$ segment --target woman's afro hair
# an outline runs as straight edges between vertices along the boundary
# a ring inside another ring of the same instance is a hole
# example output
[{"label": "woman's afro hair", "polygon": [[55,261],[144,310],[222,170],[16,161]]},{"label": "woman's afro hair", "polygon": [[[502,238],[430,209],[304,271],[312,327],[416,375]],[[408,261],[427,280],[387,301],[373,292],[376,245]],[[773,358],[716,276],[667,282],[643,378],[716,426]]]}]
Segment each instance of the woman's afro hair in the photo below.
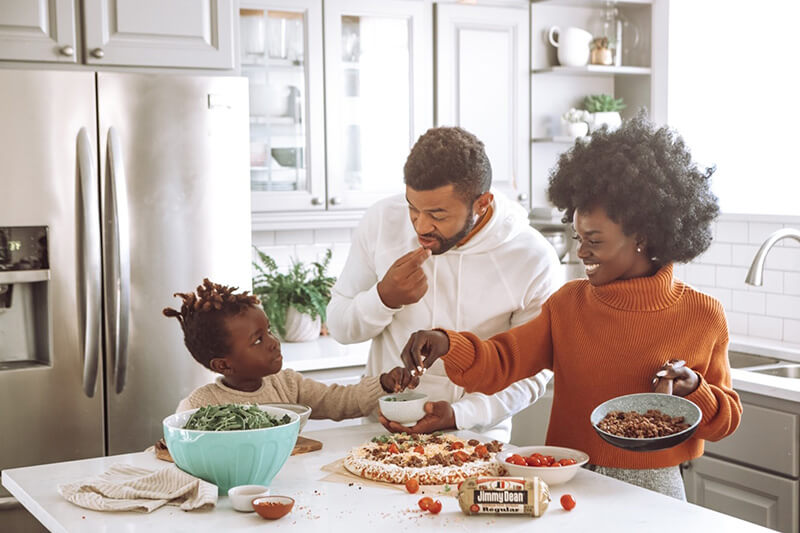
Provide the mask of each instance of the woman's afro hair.
[{"label": "woman's afro hair", "polygon": [[593,133],[590,142],[577,142],[574,147],[562,155],[549,175],[548,199],[558,208],[566,211],[562,222],[571,223],[576,209],[585,210],[602,207],[613,221],[620,224],[625,235],[636,235],[646,240],[647,254],[661,264],[690,261],[708,248],[712,240],[711,223],[719,213],[717,199],[710,189],[710,178],[715,169],[711,167],[702,172],[692,160],[689,149],[678,134],[666,127],[656,128],[642,111],[613,131],[604,128]]}]

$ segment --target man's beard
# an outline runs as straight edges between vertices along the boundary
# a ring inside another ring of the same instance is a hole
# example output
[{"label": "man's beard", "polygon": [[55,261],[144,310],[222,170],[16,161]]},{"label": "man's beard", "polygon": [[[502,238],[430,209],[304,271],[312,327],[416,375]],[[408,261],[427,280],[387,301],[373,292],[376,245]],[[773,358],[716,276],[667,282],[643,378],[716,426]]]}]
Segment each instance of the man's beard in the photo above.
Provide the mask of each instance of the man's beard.
[{"label": "man's beard", "polygon": [[439,255],[444,253],[455,246],[469,234],[475,224],[476,220],[471,211],[470,211],[461,230],[451,237],[446,239],[437,234],[426,234],[420,237],[434,239],[440,243],[436,249],[431,248],[432,255]]}]

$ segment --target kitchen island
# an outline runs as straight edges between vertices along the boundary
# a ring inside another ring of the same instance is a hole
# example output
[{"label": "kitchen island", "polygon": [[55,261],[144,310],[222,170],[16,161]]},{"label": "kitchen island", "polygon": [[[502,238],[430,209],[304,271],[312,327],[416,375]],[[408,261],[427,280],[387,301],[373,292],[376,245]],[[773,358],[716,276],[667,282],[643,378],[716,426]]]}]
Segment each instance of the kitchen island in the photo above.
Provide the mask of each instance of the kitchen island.
[{"label": "kitchen island", "polygon": [[[455,498],[447,494],[435,495],[444,504],[441,513],[436,515],[420,511],[416,504],[422,493],[409,494],[395,486],[378,487],[371,482],[324,480],[332,475],[321,468],[345,456],[350,448],[386,431],[375,423],[303,433],[324,443],[321,451],[292,456],[271,484],[271,493],[292,496],[296,501],[293,511],[278,521],[267,521],[255,514],[234,511],[227,496],[220,496],[217,506],[210,510],[184,512],[175,507],[165,506],[149,514],[96,512],[67,503],[57,492],[58,485],[102,473],[115,463],[122,463],[155,469],[166,465],[149,452],[144,452],[4,470],[1,483],[42,523],[53,532],[186,531],[243,531],[264,528],[278,531],[309,532],[332,531],[365,532],[410,530],[415,531],[484,531],[490,528],[505,531],[589,531],[593,533],[638,531],[674,533],[678,529],[682,531],[772,531],[722,514],[677,500],[582,469],[570,483],[551,487],[552,501],[548,510],[539,518],[489,515],[467,516],[462,513]],[[561,509],[558,499],[566,493],[572,494],[578,504],[570,513]],[[459,431],[457,435],[468,438],[477,437],[473,432]]]}]

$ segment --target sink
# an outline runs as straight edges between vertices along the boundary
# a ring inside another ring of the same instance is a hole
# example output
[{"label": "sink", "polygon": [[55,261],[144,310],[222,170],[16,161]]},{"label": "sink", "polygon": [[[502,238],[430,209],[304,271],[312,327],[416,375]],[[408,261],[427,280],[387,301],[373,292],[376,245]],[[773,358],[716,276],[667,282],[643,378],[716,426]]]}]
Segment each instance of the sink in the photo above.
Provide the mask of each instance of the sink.
[{"label": "sink", "polygon": [[741,352],[729,351],[729,359],[731,368],[735,368],[739,369],[758,366],[774,365],[782,362],[778,359]]},{"label": "sink", "polygon": [[769,365],[761,367],[747,368],[745,370],[756,373],[788,378],[800,378],[800,364],[796,363],[783,363],[785,364]]}]

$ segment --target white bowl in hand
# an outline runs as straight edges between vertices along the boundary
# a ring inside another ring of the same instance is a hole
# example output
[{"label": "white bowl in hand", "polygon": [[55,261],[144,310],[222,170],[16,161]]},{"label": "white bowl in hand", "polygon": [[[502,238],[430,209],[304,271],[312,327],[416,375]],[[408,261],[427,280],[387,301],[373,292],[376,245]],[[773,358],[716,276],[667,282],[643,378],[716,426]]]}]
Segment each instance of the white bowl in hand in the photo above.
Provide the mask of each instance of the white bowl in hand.
[{"label": "white bowl in hand", "polygon": [[426,394],[410,391],[405,391],[384,396],[379,399],[379,407],[381,414],[389,420],[408,427],[414,426],[419,420],[425,416],[424,406],[428,398]]}]

